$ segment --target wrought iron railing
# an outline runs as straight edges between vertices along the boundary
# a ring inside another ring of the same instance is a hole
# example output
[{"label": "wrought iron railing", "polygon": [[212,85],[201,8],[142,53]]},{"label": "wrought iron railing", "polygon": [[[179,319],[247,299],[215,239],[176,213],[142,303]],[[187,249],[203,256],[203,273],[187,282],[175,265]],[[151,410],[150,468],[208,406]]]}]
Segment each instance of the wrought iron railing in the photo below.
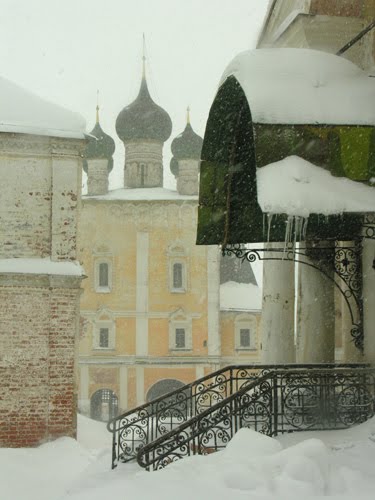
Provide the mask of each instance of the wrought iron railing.
[{"label": "wrought iron railing", "polygon": [[[116,467],[118,462],[125,462],[135,459],[139,450],[177,427],[225,400],[261,376],[267,371],[274,370],[308,369],[309,365],[256,365],[243,365],[229,366],[212,373],[161,397],[125,413],[108,422],[108,430],[113,433],[112,450],[112,468]],[[343,365],[319,365],[317,366],[328,368],[338,367]],[[354,368],[361,365],[344,365]]]},{"label": "wrought iron railing", "polygon": [[343,429],[365,421],[375,414],[374,396],[375,392],[375,370],[365,365],[342,365],[329,368],[322,365],[304,365],[304,369],[286,369],[282,367],[273,368],[241,388],[235,393],[182,424],[175,429],[139,449],[137,456],[138,464],[148,469],[159,469],[176,460],[191,455],[209,453],[223,449],[239,428],[248,427],[270,436],[275,436],[282,433],[309,430]]}]

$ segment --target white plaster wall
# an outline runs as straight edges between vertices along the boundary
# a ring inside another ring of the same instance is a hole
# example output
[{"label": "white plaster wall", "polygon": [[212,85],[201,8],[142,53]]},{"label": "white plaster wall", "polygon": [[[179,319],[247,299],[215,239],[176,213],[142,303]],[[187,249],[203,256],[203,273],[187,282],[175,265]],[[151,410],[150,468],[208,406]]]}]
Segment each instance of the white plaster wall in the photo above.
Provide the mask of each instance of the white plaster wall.
[{"label": "white plaster wall", "polygon": [[51,160],[46,157],[30,157],[10,155],[0,149],[0,177],[2,181],[0,200],[0,258],[25,257],[43,257],[49,255],[51,243]]}]

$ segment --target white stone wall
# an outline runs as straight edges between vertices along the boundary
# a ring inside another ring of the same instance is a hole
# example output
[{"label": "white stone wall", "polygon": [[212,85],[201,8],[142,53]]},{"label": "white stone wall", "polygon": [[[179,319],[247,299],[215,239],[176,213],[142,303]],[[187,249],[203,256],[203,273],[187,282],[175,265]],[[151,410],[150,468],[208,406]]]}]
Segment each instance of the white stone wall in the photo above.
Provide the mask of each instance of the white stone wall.
[{"label": "white stone wall", "polygon": [[0,258],[29,257],[45,257],[51,255],[55,260],[76,259],[76,238],[78,219],[77,210],[80,198],[81,180],[81,159],[77,152],[81,141],[69,141],[62,139],[7,134],[3,133],[0,137],[0,176],[4,183],[0,198]]},{"label": "white stone wall", "polygon": [[[58,436],[76,436],[76,407],[77,393],[75,369],[77,358],[79,319],[79,304],[81,276],[47,275],[47,271],[36,275],[31,268],[28,273],[0,272],[0,372],[2,376],[2,397],[0,403],[0,446],[13,447],[34,446]],[[77,259],[77,238],[81,184],[81,157],[85,142],[79,140],[0,133],[0,177],[5,180],[0,198],[0,259],[19,258],[40,258],[49,257],[54,261],[71,261]]]}]

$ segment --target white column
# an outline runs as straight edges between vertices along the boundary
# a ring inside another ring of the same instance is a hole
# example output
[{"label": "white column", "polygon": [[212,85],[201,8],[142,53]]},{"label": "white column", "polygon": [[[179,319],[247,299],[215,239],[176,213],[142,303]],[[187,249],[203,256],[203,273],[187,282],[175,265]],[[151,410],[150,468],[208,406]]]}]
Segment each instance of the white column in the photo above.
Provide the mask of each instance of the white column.
[{"label": "white column", "polygon": [[200,378],[204,377],[204,366],[202,365],[197,365],[196,368],[196,376],[195,374],[196,379],[200,379]]},{"label": "white column", "polygon": [[220,356],[221,352],[221,342],[219,324],[220,302],[220,249],[216,246],[207,246],[207,286],[208,308],[207,314],[208,328],[208,356]]},{"label": "white column", "polygon": [[148,269],[149,247],[149,234],[145,232],[137,232],[136,275],[136,311],[137,315],[136,320],[136,356],[144,356],[148,355],[148,319],[147,315],[148,311],[148,280],[149,273]]},{"label": "white column", "polygon": [[143,366],[136,366],[136,394],[137,406],[143,405],[145,401],[144,388],[144,370]]},{"label": "white column", "polygon": [[89,365],[80,365],[80,381],[79,388],[80,386],[79,403],[79,411],[86,415],[89,415],[90,411],[89,387]]},{"label": "white column", "polygon": [[[335,340],[335,315],[334,292],[334,284],[319,270],[314,268],[307,264],[299,264],[298,306],[297,351],[297,363],[329,363],[334,362]],[[327,267],[324,260],[324,251],[320,260],[310,260],[314,265]],[[333,271],[325,271],[332,272],[333,277]]]},{"label": "white column", "polygon": [[364,328],[364,352],[366,360],[371,363],[375,363],[375,269],[373,268],[375,261],[375,240],[365,239],[363,241],[362,267],[363,275],[363,306]]},{"label": "white column", "polygon": [[128,367],[126,366],[120,366],[119,371],[119,402],[120,410],[123,412],[127,410],[128,404]]},{"label": "white column", "polygon": [[[262,362],[265,364],[274,364],[291,363],[295,362],[294,329],[294,309],[295,297],[294,262],[285,259],[283,260],[265,260],[263,264],[263,293],[262,316]],[[283,246],[283,243],[269,243],[266,248],[279,248]],[[282,254],[278,253],[273,254],[267,251],[267,257],[277,257],[282,258]]]}]

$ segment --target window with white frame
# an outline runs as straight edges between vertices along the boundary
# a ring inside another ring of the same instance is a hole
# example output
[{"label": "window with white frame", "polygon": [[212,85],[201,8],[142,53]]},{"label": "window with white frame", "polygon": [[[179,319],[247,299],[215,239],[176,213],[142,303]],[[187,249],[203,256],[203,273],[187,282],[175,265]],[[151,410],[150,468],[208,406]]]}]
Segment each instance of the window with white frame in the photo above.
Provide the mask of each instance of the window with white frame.
[{"label": "window with white frame", "polygon": [[108,348],[109,346],[109,328],[107,327],[100,327],[99,332],[99,347],[102,348]]},{"label": "window with white frame", "polygon": [[93,349],[98,349],[108,350],[115,349],[115,325],[113,321],[99,321],[94,325],[93,338]]},{"label": "window with white frame", "polygon": [[186,347],[186,335],[185,328],[181,328],[181,327],[175,329],[175,348],[178,349],[185,349]]},{"label": "window with white frame", "polygon": [[192,321],[190,317],[187,317],[184,312],[180,310],[172,314],[170,319],[169,326],[169,344],[170,350],[192,350]]},{"label": "window with white frame", "polygon": [[185,263],[181,260],[172,259],[170,269],[170,291],[173,292],[182,293],[186,292],[186,267]]},{"label": "window with white frame", "polygon": [[95,264],[95,288],[96,292],[101,293],[109,293],[112,288],[112,265],[111,260],[107,259],[96,259]]},{"label": "window with white frame", "polygon": [[236,350],[256,350],[256,318],[252,316],[248,315],[242,315],[237,317],[235,321],[235,346]]},{"label": "window with white frame", "polygon": [[187,290],[187,259],[185,250],[182,244],[176,241],[174,244],[170,246],[168,250],[169,264],[169,288],[172,293],[185,293]]}]

